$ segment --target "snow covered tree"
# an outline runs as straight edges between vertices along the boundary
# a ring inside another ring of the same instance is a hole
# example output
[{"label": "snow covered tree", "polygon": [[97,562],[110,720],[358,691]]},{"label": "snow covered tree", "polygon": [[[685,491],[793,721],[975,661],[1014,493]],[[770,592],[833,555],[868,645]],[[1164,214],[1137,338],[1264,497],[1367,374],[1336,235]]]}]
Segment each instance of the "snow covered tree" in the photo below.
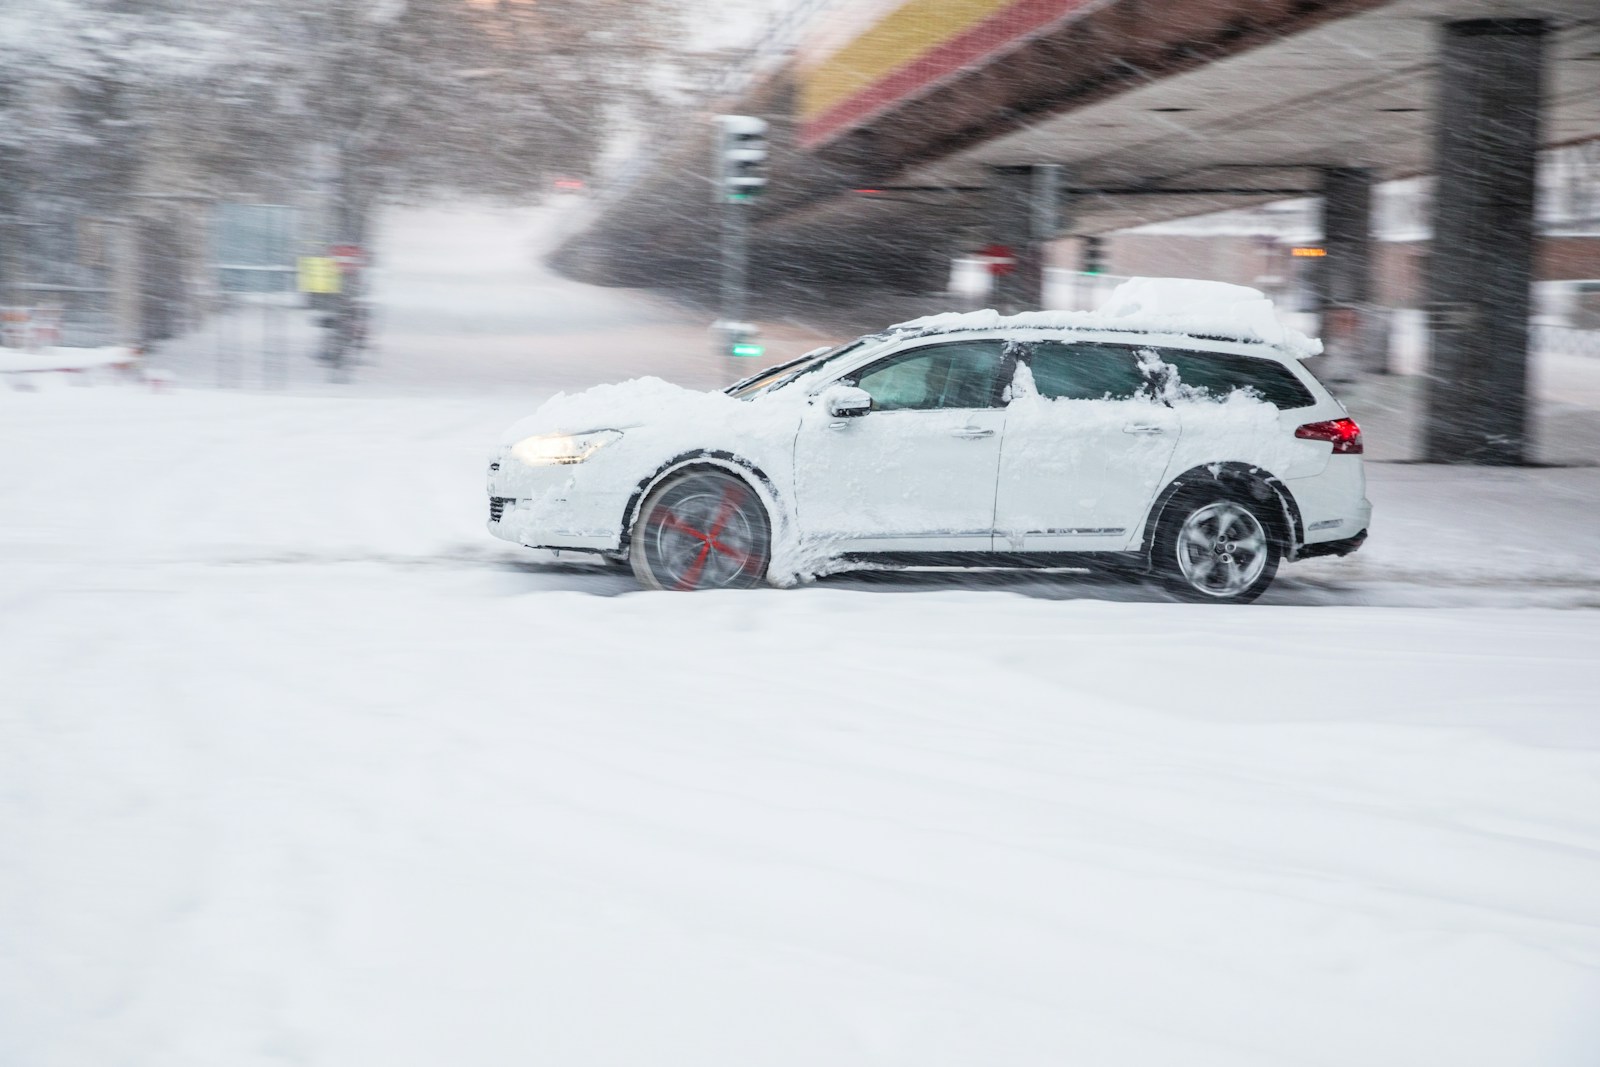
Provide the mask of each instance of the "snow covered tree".
[{"label": "snow covered tree", "polygon": [[442,193],[537,196],[555,173],[587,175],[617,121],[649,111],[677,38],[677,0],[237,0],[220,6],[208,0],[9,0],[0,14],[0,215],[17,220],[53,200],[73,205],[79,214],[117,214],[152,170],[185,176],[221,195],[263,195],[310,185],[319,160],[334,190],[336,240],[365,243],[373,207],[384,197]]},{"label": "snow covered tree", "polygon": [[79,247],[85,220],[122,214],[149,146],[160,94],[196,85],[204,71],[227,58],[226,37],[188,14],[183,1],[147,0],[138,4],[110,0],[12,0],[0,12],[0,301],[27,300],[13,288],[23,282],[91,288],[104,282],[105,261]]},{"label": "snow covered tree", "polygon": [[208,93],[213,169],[236,172],[299,166],[317,146],[330,161],[338,192],[338,239],[361,243],[375,202],[385,196],[454,192],[527,196],[547,188],[552,173],[587,174],[616,120],[650,106],[655,69],[676,38],[674,10],[667,0],[255,0],[234,6],[227,24],[250,48],[242,63]]}]

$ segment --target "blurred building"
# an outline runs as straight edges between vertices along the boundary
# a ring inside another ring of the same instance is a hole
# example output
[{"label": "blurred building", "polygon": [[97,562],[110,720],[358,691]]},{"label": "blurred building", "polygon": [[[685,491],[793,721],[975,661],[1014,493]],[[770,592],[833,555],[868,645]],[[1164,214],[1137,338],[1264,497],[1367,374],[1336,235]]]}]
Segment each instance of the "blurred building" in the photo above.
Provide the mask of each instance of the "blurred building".
[{"label": "blurred building", "polygon": [[[1273,294],[1283,307],[1312,311],[1317,299],[1317,256],[1294,256],[1294,249],[1318,248],[1322,237],[1319,201],[1308,198],[1119,230],[1104,237],[1104,270],[1117,275],[1173,274],[1251,285]],[[1586,329],[1600,328],[1600,140],[1549,150],[1540,156],[1535,272],[1543,317]],[[1373,194],[1373,302],[1386,307],[1418,309],[1426,304],[1426,264],[1431,238],[1431,181],[1412,177],[1378,185]],[[1079,269],[1082,259],[1081,239],[1066,239],[1052,251],[1052,262],[1066,269]]]}]

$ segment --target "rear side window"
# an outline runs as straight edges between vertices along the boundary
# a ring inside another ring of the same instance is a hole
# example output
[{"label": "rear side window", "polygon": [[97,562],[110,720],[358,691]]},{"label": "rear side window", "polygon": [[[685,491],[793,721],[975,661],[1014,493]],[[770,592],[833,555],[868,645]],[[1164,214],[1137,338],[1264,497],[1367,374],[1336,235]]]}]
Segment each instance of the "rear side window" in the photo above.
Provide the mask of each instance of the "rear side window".
[{"label": "rear side window", "polygon": [[1215,399],[1224,399],[1237,389],[1247,389],[1282,410],[1311,406],[1316,402],[1312,394],[1288,368],[1270,359],[1232,354],[1171,350],[1161,350],[1161,359],[1174,368],[1180,385],[1204,391]]},{"label": "rear side window", "polygon": [[1134,398],[1146,384],[1132,350],[1126,347],[1086,342],[1075,343],[1043,341],[1031,345],[1030,365],[1037,392],[1045,398],[1126,400]]}]

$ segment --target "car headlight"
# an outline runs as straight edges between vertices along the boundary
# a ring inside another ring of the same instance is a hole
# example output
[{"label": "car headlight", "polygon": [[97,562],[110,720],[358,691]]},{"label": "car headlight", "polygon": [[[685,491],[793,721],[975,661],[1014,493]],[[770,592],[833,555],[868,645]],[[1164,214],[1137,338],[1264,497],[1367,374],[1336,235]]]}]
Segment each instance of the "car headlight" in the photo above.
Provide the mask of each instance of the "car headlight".
[{"label": "car headlight", "polygon": [[524,464],[531,466],[560,465],[581,463],[598,449],[621,438],[622,432],[614,430],[600,430],[581,434],[547,434],[524,438],[512,446],[512,455]]}]

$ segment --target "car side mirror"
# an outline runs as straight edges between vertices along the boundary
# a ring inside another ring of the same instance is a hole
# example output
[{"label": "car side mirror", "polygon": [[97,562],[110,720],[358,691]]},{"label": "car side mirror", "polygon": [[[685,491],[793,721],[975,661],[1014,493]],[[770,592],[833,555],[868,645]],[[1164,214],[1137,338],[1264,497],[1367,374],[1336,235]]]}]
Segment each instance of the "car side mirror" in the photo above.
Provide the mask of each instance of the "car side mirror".
[{"label": "car side mirror", "polygon": [[842,385],[829,389],[824,396],[827,413],[834,418],[851,418],[864,416],[871,411],[873,402],[870,394],[857,387]]}]

